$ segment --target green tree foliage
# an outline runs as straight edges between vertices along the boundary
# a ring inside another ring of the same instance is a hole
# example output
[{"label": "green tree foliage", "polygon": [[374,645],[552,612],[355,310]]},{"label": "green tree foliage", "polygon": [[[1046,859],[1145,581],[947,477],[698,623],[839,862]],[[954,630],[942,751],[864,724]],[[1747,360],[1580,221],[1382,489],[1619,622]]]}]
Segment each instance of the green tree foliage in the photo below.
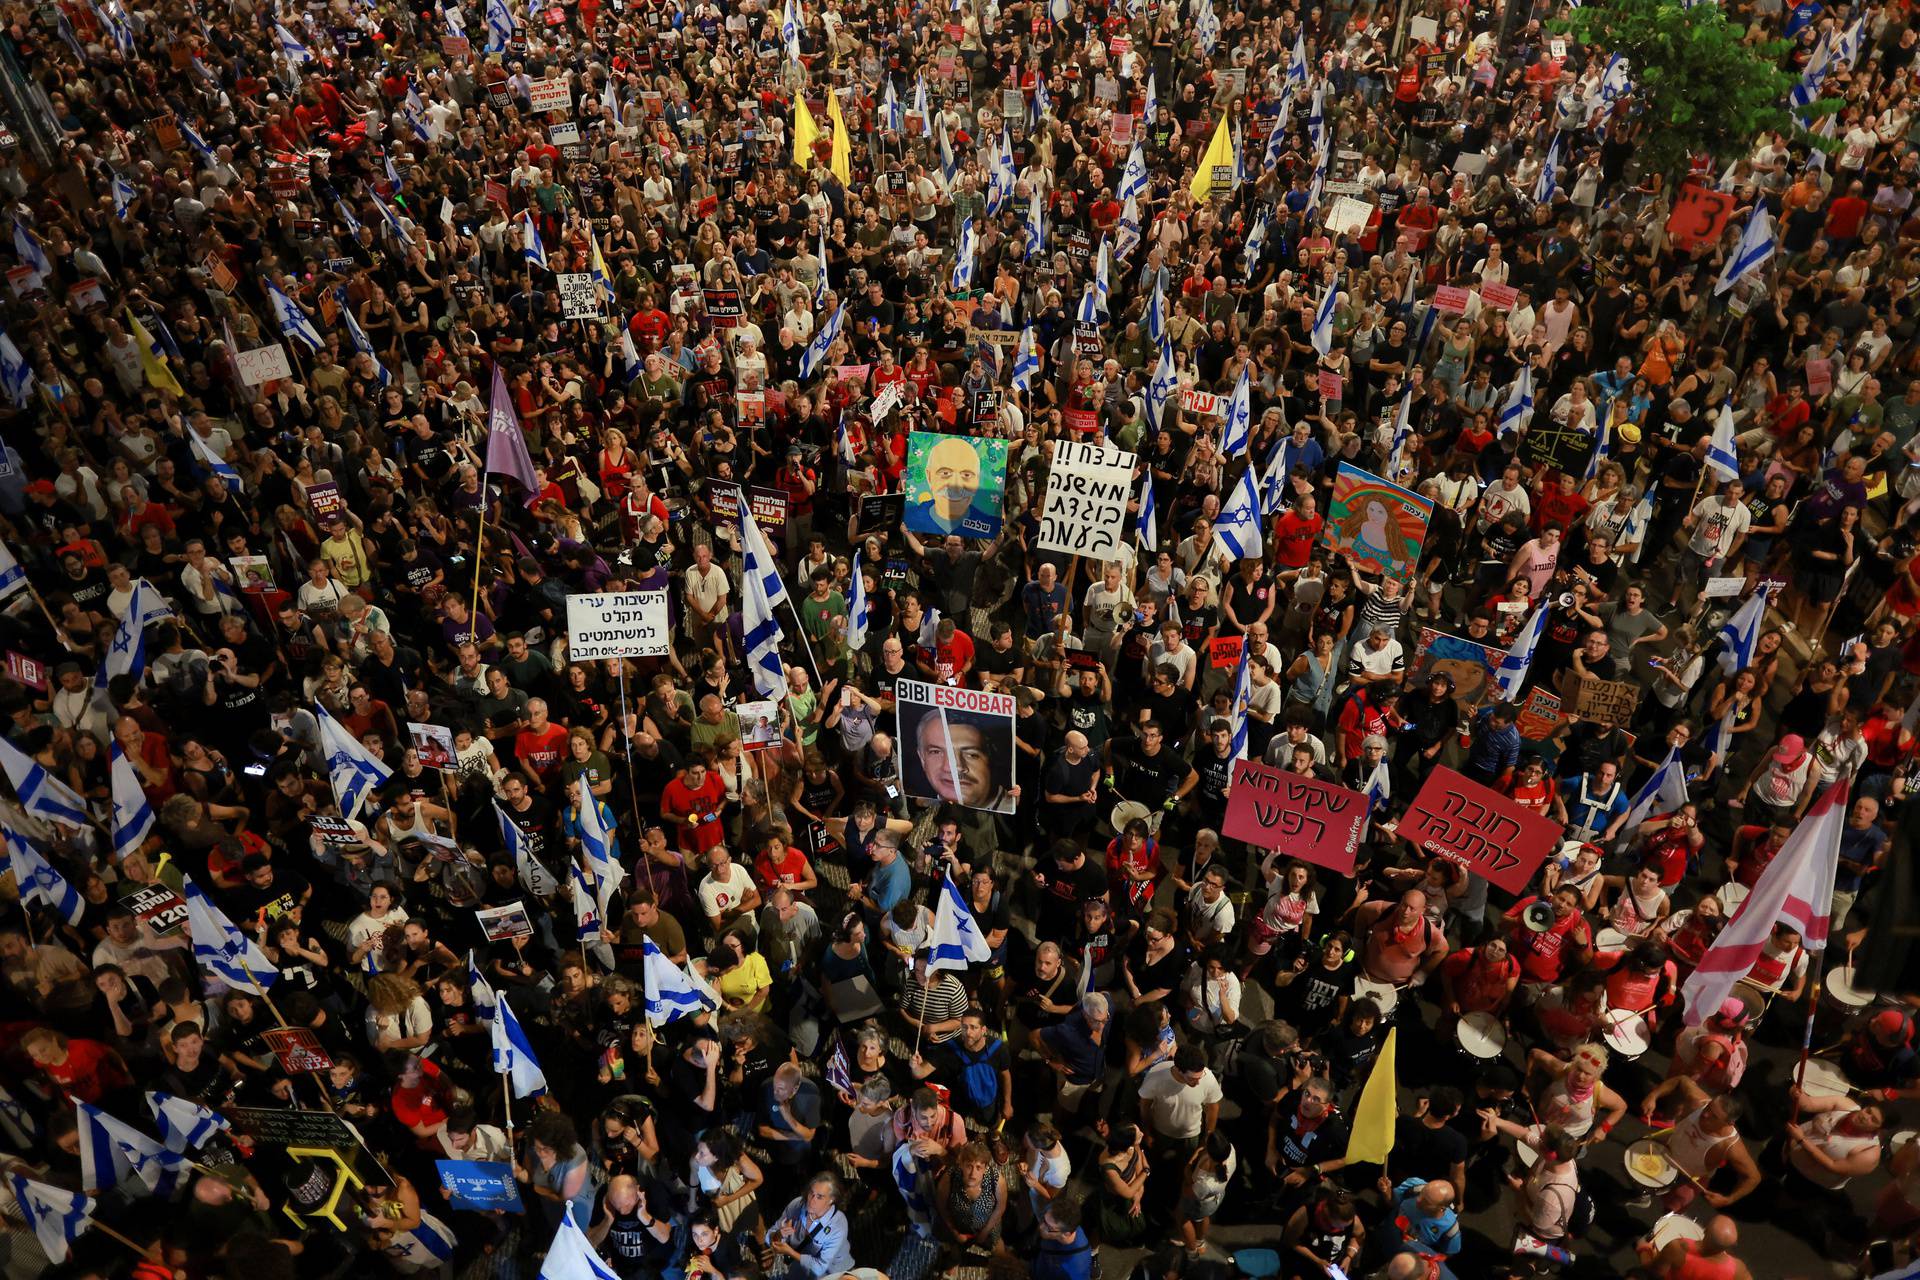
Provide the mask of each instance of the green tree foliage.
[{"label": "green tree foliage", "polygon": [[1782,68],[1792,43],[1784,40],[1748,40],[1744,28],[1729,22],[1723,8],[1712,0],[1686,7],[1678,0],[1590,0],[1550,27],[1570,36],[1602,57],[1617,52],[1629,58],[1636,105],[1644,126],[1637,139],[1636,161],[1648,171],[1675,174],[1684,167],[1690,155],[1707,151],[1721,164],[1747,148],[1764,131],[1797,132],[1786,98],[1798,77]]}]

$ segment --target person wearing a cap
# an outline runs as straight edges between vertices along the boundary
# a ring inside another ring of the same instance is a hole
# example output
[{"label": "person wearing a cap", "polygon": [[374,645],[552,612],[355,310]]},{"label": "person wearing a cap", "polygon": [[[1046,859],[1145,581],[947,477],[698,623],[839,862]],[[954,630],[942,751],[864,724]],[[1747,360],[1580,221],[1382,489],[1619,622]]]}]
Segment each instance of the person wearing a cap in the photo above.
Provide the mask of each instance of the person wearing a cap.
[{"label": "person wearing a cap", "polygon": [[1818,779],[1816,764],[1801,735],[1789,733],[1755,765],[1747,780],[1728,801],[1729,808],[1740,809],[1751,801],[1755,810],[1751,817],[1760,822],[1793,821],[1811,800]]},{"label": "person wearing a cap", "polygon": [[1730,1092],[1738,1086],[1746,1071],[1749,1055],[1746,1033],[1749,1015],[1747,1005],[1738,996],[1728,996],[1715,1011],[1698,1025],[1686,1028],[1678,1036],[1668,1069],[1668,1076],[1687,1075],[1706,1093],[1716,1096]]},{"label": "person wearing a cap", "polygon": [[1916,1025],[1914,1012],[1904,1008],[1889,1008],[1876,1011],[1862,1019],[1845,1038],[1838,1060],[1852,1086],[1886,1102],[1920,1097],[1920,1051],[1915,1051]]}]

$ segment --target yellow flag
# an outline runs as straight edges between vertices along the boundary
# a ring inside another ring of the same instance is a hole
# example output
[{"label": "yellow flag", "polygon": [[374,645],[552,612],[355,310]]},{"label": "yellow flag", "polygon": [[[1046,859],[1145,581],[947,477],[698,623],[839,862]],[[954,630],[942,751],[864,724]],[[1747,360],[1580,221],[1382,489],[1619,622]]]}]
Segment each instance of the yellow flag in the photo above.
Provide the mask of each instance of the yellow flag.
[{"label": "yellow flag", "polygon": [[1389,1031],[1382,1049],[1373,1066],[1354,1112],[1352,1128],[1345,1155],[1347,1162],[1384,1164],[1394,1144],[1397,1111],[1396,1028]]},{"label": "yellow flag", "polygon": [[803,169],[810,169],[813,163],[812,147],[820,132],[801,94],[796,93],[794,107],[792,160],[794,165]]},{"label": "yellow flag", "polygon": [[[1230,175],[1235,165],[1234,143],[1226,112],[1222,112],[1217,128],[1190,184],[1190,193],[1196,202],[1205,202],[1215,188],[1215,170],[1222,167]],[[1222,185],[1230,191],[1231,181],[1229,176]]]},{"label": "yellow flag", "polygon": [[844,187],[850,187],[850,156],[851,150],[850,135],[842,113],[837,92],[828,91],[829,114],[833,127],[830,169]]},{"label": "yellow flag", "polygon": [[167,364],[164,356],[156,352],[153,338],[128,307],[123,309],[131,334],[135,340],[139,358],[148,385],[184,398],[184,391]]}]

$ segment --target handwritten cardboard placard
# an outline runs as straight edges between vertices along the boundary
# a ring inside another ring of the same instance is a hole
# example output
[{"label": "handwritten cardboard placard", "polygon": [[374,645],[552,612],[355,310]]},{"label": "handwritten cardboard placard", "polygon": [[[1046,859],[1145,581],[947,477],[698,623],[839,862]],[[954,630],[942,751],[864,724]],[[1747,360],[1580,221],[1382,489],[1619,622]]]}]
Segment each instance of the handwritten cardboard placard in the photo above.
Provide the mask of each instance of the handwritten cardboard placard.
[{"label": "handwritten cardboard placard", "polygon": [[1436,766],[1397,827],[1396,834],[1424,852],[1451,859],[1509,893],[1523,893],[1534,872],[1561,838],[1563,826],[1528,810],[1504,796],[1444,766]]},{"label": "handwritten cardboard placard", "polygon": [[1573,714],[1615,729],[1623,727],[1631,721],[1641,693],[1639,684],[1628,681],[1611,681],[1589,676],[1581,680],[1574,697]]},{"label": "handwritten cardboard placard", "polygon": [[1244,760],[1236,762],[1222,834],[1240,840],[1260,849],[1271,849],[1346,876],[1352,873],[1368,814],[1368,800],[1363,794],[1312,778]]}]

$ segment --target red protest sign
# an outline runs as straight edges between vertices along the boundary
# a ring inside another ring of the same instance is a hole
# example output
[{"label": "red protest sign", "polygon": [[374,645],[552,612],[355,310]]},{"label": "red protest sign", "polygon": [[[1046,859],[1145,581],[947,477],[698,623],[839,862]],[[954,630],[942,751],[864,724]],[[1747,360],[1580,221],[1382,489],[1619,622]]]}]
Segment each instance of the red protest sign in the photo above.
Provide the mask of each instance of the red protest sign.
[{"label": "red protest sign", "polygon": [[1270,849],[1346,876],[1351,874],[1369,810],[1365,795],[1313,778],[1242,760],[1235,764],[1231,791],[1222,831],[1228,838],[1241,840],[1257,848]]},{"label": "red protest sign", "polygon": [[45,666],[37,660],[17,651],[7,651],[6,664],[8,675],[19,683],[42,692],[48,689],[48,681]]},{"label": "red protest sign", "polygon": [[1465,287],[1446,285],[1436,289],[1433,304],[1438,311],[1445,314],[1463,314],[1468,308],[1470,293]]},{"label": "red protest sign", "polygon": [[1481,286],[1480,292],[1485,305],[1501,309],[1512,309],[1517,301],[1518,289],[1510,285],[1489,283]]},{"label": "red protest sign", "polygon": [[1343,377],[1337,372],[1323,368],[1317,371],[1317,390],[1323,398],[1337,400],[1341,398],[1343,390]]},{"label": "red protest sign", "polygon": [[1725,231],[1736,204],[1734,193],[1715,190],[1691,181],[1683,185],[1666,225],[1668,237],[1677,249],[1685,253],[1700,245],[1717,242]]},{"label": "red protest sign", "polygon": [[327,1071],[334,1063],[315,1033],[303,1028],[277,1028],[261,1032],[262,1038],[277,1057],[284,1072],[290,1075],[306,1072]]},{"label": "red protest sign", "polygon": [[1523,893],[1534,872],[1561,838],[1563,826],[1529,811],[1512,800],[1444,766],[1435,767],[1395,832],[1422,851],[1452,859],[1509,893]]},{"label": "red protest sign", "polygon": [[1243,645],[1243,638],[1238,636],[1211,639],[1209,643],[1211,669],[1232,669],[1238,666]]}]

